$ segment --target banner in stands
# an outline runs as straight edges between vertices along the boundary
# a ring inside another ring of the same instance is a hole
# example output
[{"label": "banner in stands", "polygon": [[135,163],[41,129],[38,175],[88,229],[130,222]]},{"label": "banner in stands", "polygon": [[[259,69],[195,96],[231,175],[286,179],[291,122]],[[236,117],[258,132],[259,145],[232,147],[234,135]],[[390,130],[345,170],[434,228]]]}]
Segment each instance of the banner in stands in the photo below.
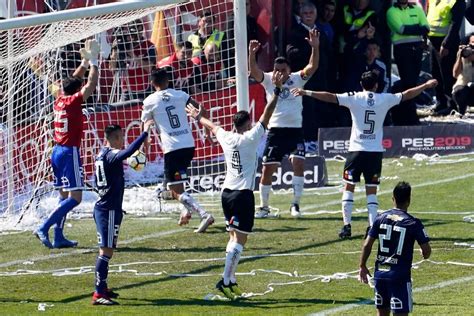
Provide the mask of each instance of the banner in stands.
[{"label": "banner in stands", "polygon": [[[220,190],[225,177],[225,162],[223,161],[210,163],[205,161],[193,160],[191,165],[197,175],[190,177],[190,186],[193,190],[200,191],[206,191],[211,190],[216,191]],[[306,158],[305,163],[304,180],[305,188],[310,188],[321,187],[327,184],[327,171],[324,157],[315,156]],[[292,189],[293,170],[289,161],[285,159],[274,174],[272,181],[273,189],[277,190],[282,189]],[[257,172],[254,190],[258,190],[262,166],[260,161]]]},{"label": "banner in stands", "polygon": [[[412,126],[390,127],[384,127],[384,134],[383,145],[386,151],[383,157],[389,157],[412,156],[419,153],[427,155],[439,154],[439,155],[474,152],[474,126],[467,124],[437,124],[428,126]],[[348,153],[350,132],[350,128],[323,128],[319,130],[319,154],[324,157],[333,157],[337,155],[346,156]]]}]

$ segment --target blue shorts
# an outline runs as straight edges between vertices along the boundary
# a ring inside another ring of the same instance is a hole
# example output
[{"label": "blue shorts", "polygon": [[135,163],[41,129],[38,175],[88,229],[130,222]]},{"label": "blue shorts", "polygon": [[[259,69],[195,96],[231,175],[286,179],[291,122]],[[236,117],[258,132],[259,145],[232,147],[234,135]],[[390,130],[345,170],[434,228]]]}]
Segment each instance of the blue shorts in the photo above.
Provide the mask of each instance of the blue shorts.
[{"label": "blue shorts", "polygon": [[107,210],[101,209],[94,207],[94,218],[96,225],[97,231],[98,243],[99,247],[104,248],[111,248],[115,249],[117,244],[120,226],[123,218],[123,214],[122,210],[117,211],[113,210]]},{"label": "blue shorts", "polygon": [[412,312],[413,307],[412,294],[412,286],[410,281],[394,281],[387,279],[375,279],[375,304],[377,309],[390,309],[394,313],[408,313]]},{"label": "blue shorts", "polygon": [[83,174],[83,170],[78,147],[69,146],[55,145],[52,152],[51,161],[53,172],[53,177],[54,187],[57,189],[61,188],[65,191],[72,191],[84,189]]}]

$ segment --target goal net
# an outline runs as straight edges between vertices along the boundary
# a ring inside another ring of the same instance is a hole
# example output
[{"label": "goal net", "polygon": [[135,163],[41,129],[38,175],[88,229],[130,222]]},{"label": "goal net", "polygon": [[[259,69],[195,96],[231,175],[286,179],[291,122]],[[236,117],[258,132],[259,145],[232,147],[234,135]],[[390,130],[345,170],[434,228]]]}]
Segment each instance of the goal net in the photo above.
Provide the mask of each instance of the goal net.
[{"label": "goal net", "polygon": [[[167,68],[173,88],[185,91],[207,108],[213,121],[228,129],[232,128],[232,116],[237,110],[237,83],[247,86],[247,76],[236,76],[236,60],[233,1],[204,0],[200,1],[132,1],[71,10],[0,22],[0,158],[0,230],[33,228],[42,217],[46,216],[57,206],[57,195],[52,188],[52,171],[50,165],[54,117],[52,109],[55,98],[61,91],[61,80],[71,75],[81,62],[79,50],[87,38],[95,38],[100,42],[99,82],[95,93],[83,104],[84,134],[80,150],[85,182],[89,190],[84,193],[83,202],[74,209],[73,216],[90,216],[97,196],[94,192],[94,158],[104,143],[104,128],[110,124],[119,124],[125,129],[125,146],[139,136],[142,100],[153,92],[149,82],[149,74],[156,67]],[[163,158],[157,134],[153,132],[147,166],[143,171],[137,172],[125,166],[127,188],[123,206],[127,212],[145,214],[171,209],[169,203],[159,203],[155,190],[163,181]],[[224,166],[220,147],[205,140],[203,128],[191,121],[196,147],[195,157],[191,169],[190,192],[200,193],[198,199],[209,209],[217,209],[218,191],[223,180]]]}]

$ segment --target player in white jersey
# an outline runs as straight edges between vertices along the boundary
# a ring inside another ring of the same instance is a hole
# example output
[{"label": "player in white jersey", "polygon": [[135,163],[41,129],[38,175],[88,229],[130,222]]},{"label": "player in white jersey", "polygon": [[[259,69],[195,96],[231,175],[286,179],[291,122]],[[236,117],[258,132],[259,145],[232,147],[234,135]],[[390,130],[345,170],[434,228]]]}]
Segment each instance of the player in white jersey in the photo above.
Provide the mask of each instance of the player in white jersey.
[{"label": "player in white jersey", "polygon": [[340,238],[351,237],[351,219],[353,204],[353,196],[356,183],[360,182],[360,177],[362,173],[365,181],[369,226],[367,230],[372,226],[374,220],[377,215],[378,203],[376,194],[381,175],[383,151],[382,141],[383,137],[383,124],[386,114],[392,107],[417,96],[426,89],[437,86],[437,80],[430,80],[423,84],[396,94],[384,93],[376,93],[378,77],[377,73],[369,71],[362,74],[361,79],[362,92],[352,92],[340,94],[335,94],[327,92],[317,92],[298,89],[291,90],[293,94],[300,96],[306,95],[330,103],[334,103],[349,108],[352,119],[352,125],[349,149],[349,155],[345,163],[343,174],[344,188],[342,199],[342,208],[344,225],[339,234]]},{"label": "player in white jersey", "polygon": [[[291,216],[300,217],[299,205],[304,185],[304,169],[305,149],[302,125],[302,97],[291,95],[290,90],[294,88],[302,88],[318,68],[319,60],[319,32],[315,30],[310,30],[307,40],[312,48],[312,52],[308,65],[302,70],[292,73],[288,61],[283,57],[275,58],[273,73],[280,71],[283,75],[282,91],[279,97],[275,112],[269,123],[269,130],[263,156],[263,165],[260,183],[260,209],[255,213],[255,218],[267,218],[270,212],[269,205],[269,197],[272,185],[272,176],[285,156],[289,155],[294,173],[292,183],[294,196],[290,208]],[[259,42],[254,40],[249,43],[249,60],[250,76],[263,85],[266,91],[267,100],[270,100],[274,86],[271,79],[272,73],[265,73],[258,67],[255,56],[260,46]]]},{"label": "player in white jersey", "polygon": [[253,192],[258,161],[257,148],[264,134],[277,103],[278,97],[282,91],[282,85],[283,75],[279,72],[275,72],[271,78],[275,88],[270,100],[256,125],[252,129],[252,123],[248,111],[239,111],[234,115],[233,120],[236,133],[225,130],[199,115],[199,111],[190,105],[187,106],[187,112],[215,135],[223,150],[226,162],[226,174],[222,189],[222,205],[226,221],[226,227],[229,234],[229,239],[226,249],[226,258],[223,277],[216,286],[227,298],[234,299],[242,294],[237,284],[235,274],[240,257],[247,239],[248,234],[252,232],[254,222],[255,202]]},{"label": "player in white jersey", "polygon": [[[191,104],[202,112],[205,112],[203,108],[185,92],[180,91],[168,88],[169,82],[167,71],[163,69],[158,69],[151,74],[151,82],[156,91],[143,101],[143,109],[141,118],[143,122],[153,118],[156,129],[160,136],[162,149],[164,156],[164,181],[167,189],[171,191],[172,197],[182,203],[185,207],[185,211],[182,212],[178,224],[183,225],[188,224],[191,217],[191,212],[197,212],[201,219],[200,226],[194,231],[199,233],[204,232],[214,221],[213,216],[205,211],[188,193],[184,191],[184,183],[188,181],[187,170],[194,155],[194,140],[185,109],[187,104]],[[148,147],[147,141],[144,148]]]}]

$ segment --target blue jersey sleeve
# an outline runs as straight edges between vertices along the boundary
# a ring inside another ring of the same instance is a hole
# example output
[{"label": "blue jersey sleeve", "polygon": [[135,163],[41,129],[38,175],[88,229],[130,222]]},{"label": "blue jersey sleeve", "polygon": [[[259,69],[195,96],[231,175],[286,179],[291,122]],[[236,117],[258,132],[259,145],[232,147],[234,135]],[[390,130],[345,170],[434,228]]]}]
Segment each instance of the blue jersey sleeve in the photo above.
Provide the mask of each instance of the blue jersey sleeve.
[{"label": "blue jersey sleeve", "polygon": [[110,163],[113,163],[117,161],[122,161],[127,158],[131,156],[136,150],[138,150],[148,136],[148,132],[144,132],[136,139],[125,149],[119,151],[114,155],[110,158]]},{"label": "blue jersey sleeve", "polygon": [[424,244],[430,241],[430,239],[423,225],[420,220],[417,219],[416,221],[415,232],[415,238],[419,245]]}]

